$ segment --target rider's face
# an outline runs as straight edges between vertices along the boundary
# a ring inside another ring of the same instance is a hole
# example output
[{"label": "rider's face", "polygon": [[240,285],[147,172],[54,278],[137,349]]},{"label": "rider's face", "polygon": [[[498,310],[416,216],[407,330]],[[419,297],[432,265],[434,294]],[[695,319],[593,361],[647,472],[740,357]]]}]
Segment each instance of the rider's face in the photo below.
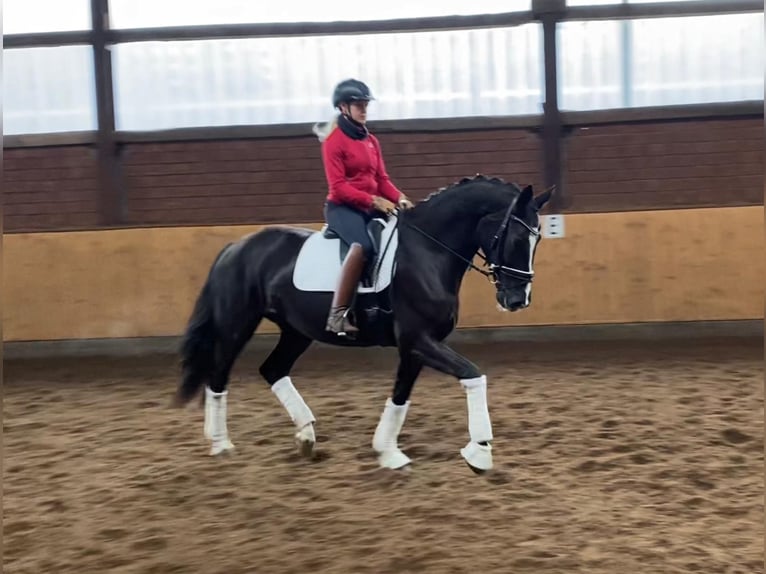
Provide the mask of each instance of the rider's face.
[{"label": "rider's face", "polygon": [[342,111],[351,117],[355,121],[361,124],[366,124],[368,102],[364,101],[360,101],[358,102],[353,102],[350,104],[342,104]]}]

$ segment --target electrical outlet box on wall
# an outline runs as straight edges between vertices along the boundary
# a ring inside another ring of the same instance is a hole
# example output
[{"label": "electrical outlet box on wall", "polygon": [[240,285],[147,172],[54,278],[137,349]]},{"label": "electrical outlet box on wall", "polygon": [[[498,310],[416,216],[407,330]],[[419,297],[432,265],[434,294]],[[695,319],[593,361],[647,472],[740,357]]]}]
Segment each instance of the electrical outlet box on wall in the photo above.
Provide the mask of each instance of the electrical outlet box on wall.
[{"label": "electrical outlet box on wall", "polygon": [[563,238],[565,234],[564,217],[562,214],[552,214],[550,215],[542,216],[542,236],[545,238]]}]

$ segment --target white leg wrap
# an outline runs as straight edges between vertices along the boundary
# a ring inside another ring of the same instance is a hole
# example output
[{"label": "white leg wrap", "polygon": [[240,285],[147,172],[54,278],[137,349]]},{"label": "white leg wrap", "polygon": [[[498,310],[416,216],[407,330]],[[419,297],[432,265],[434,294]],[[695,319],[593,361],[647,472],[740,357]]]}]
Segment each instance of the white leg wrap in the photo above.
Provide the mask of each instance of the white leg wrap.
[{"label": "white leg wrap", "polygon": [[301,429],[307,425],[315,422],[314,415],[298,391],[294,386],[289,375],[280,379],[271,386],[272,391],[286,410],[297,429]]},{"label": "white leg wrap", "polygon": [[395,405],[390,397],[388,398],[374,435],[372,443],[373,448],[379,455],[379,463],[382,467],[396,469],[406,466],[412,461],[398,448],[398,436],[403,426],[410,403],[408,400],[404,405]]},{"label": "white leg wrap", "polygon": [[311,456],[316,439],[314,428],[315,417],[310,409],[294,386],[289,376],[285,376],[272,385],[272,390],[280,402],[287,411],[296,428],[298,429],[295,435],[295,439],[303,456],[307,457]]},{"label": "white leg wrap", "polygon": [[227,425],[227,399],[228,391],[224,391],[220,393],[215,393],[208,387],[206,386],[204,434],[212,443],[210,454],[216,455],[234,448],[234,446],[229,439]]},{"label": "white leg wrap", "polygon": [[486,441],[491,441],[493,437],[487,402],[487,380],[485,374],[475,379],[464,379],[460,381],[464,388],[466,393],[468,411],[469,427],[469,432],[471,440],[478,443]]},{"label": "white leg wrap", "polygon": [[481,442],[489,442],[493,439],[493,435],[487,402],[487,382],[486,375],[471,379],[461,379],[461,383],[465,390],[468,410],[470,442],[461,450],[461,454],[472,467],[481,470],[488,470],[492,468],[492,458],[491,445],[482,445]]}]

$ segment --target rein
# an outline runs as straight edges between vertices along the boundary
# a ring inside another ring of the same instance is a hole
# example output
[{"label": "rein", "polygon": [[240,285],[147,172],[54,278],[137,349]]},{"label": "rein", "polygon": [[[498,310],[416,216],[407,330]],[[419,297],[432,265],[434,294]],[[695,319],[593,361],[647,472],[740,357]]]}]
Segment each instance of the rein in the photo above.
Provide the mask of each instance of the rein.
[{"label": "rein", "polygon": [[[532,282],[534,275],[533,270],[526,271],[493,263],[483,254],[479,252],[475,253],[483,260],[485,266],[489,267],[488,271],[480,268],[471,261],[461,255],[442,242],[411,223],[405,222],[408,227],[417,231],[427,238],[455,256],[459,259],[467,264],[469,268],[477,271],[489,279],[492,284],[497,284],[498,280],[498,274],[505,274],[517,279]],[[510,222],[515,221],[519,223],[534,235],[540,235],[539,231],[534,229],[521,219],[511,213],[516,202],[512,202],[508,209],[502,222],[495,234],[493,238],[491,247],[493,250],[498,242],[503,240]],[[397,226],[402,222],[402,217],[397,217]]]},{"label": "rein", "polygon": [[[490,278],[494,274],[490,271],[486,271],[478,267],[471,261],[470,261],[440,241],[427,233],[418,227],[410,223],[404,223],[409,227],[417,231],[444,249],[448,251],[467,264],[471,268]],[[489,263],[486,257],[477,251],[477,255],[488,265]],[[397,227],[400,223],[402,218],[398,218],[397,223]]]}]

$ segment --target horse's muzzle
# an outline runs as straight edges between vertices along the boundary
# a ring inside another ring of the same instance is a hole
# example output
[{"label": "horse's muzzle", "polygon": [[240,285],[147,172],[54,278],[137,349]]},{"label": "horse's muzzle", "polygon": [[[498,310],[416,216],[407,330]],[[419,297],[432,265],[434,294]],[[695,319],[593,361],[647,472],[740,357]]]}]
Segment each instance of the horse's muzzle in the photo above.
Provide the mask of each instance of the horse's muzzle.
[{"label": "horse's muzzle", "polygon": [[529,304],[527,294],[524,289],[508,289],[498,291],[496,298],[499,305],[504,308],[512,312],[526,308]]}]

